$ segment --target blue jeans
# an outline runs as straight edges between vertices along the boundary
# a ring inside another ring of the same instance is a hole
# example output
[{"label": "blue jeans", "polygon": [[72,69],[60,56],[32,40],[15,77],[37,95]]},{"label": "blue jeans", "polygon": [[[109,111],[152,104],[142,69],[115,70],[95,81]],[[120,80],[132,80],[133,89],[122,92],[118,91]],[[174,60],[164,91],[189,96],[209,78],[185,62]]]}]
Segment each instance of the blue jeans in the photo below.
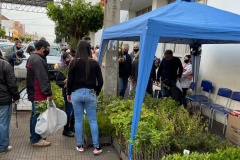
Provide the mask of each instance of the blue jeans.
[{"label": "blue jeans", "polygon": [[[161,87],[162,97],[168,97],[169,93],[169,91],[164,87],[163,86],[163,82],[161,82]],[[176,86],[176,80],[173,80],[172,83],[173,86]]]},{"label": "blue jeans", "polygon": [[127,88],[128,82],[128,78],[119,78],[120,86],[120,95],[123,99]]},{"label": "blue jeans", "polygon": [[68,102],[67,97],[68,96],[64,96],[65,106],[65,112],[67,116],[67,123],[64,127],[65,132],[66,131],[69,131],[69,127],[71,114],[72,113],[73,105],[72,104]]},{"label": "blue jeans", "polygon": [[12,108],[12,104],[10,105],[4,105],[0,106],[0,152],[4,152],[8,149],[9,143],[10,124],[11,120]]},{"label": "blue jeans", "polygon": [[32,111],[30,121],[30,132],[31,136],[30,137],[31,143],[37,143],[42,137],[38,134],[35,132],[36,122],[37,124],[37,118],[38,118],[40,114],[38,112],[38,114],[36,113],[37,109],[36,107],[38,104],[38,102],[33,102],[32,105]]},{"label": "blue jeans", "polygon": [[75,131],[77,139],[77,145],[83,145],[83,141],[82,137],[83,129],[84,111],[84,106],[85,106],[87,114],[88,120],[90,124],[91,131],[93,142],[94,147],[99,147],[99,135],[97,119],[96,114],[96,100],[97,100],[95,91],[89,89],[83,88],[81,89],[79,89],[72,93],[71,98],[72,104],[73,104],[75,119]]}]

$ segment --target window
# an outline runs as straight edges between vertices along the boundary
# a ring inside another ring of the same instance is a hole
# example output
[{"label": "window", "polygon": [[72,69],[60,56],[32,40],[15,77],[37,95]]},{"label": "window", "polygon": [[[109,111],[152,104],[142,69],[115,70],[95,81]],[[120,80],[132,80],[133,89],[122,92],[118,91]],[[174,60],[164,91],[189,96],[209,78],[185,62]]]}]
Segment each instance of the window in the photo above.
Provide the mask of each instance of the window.
[{"label": "window", "polygon": [[152,6],[148,6],[148,7],[142,9],[136,12],[137,16],[140,16],[141,15],[149,12],[152,11]]}]

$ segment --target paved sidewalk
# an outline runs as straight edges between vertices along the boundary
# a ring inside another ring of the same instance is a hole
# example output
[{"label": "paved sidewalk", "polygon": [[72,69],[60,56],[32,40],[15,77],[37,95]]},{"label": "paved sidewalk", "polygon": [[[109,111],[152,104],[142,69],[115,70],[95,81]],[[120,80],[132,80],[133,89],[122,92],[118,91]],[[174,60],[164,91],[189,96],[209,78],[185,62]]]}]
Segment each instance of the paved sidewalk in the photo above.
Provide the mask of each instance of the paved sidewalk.
[{"label": "paved sidewalk", "polygon": [[80,160],[78,159],[85,160],[118,160],[119,158],[118,154],[112,146],[103,146],[103,153],[97,156],[93,155],[93,147],[86,149],[84,153],[80,153],[75,149],[76,143],[76,138],[71,138],[62,136],[62,130],[55,135],[51,136],[46,139],[52,143],[52,145],[48,147],[32,147],[29,139],[30,133],[29,127],[30,111],[23,111],[18,113],[18,122],[19,126],[16,128],[15,118],[15,114],[12,115],[10,140],[10,143],[13,147],[12,151],[0,156],[0,160]]}]

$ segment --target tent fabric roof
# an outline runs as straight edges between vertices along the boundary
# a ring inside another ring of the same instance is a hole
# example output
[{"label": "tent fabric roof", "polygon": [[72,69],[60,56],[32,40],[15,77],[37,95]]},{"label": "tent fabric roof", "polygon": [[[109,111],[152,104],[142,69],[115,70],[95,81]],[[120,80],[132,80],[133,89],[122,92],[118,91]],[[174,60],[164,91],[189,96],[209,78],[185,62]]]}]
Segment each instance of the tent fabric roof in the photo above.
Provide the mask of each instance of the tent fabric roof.
[{"label": "tent fabric roof", "polygon": [[192,44],[197,42],[199,43],[206,44],[239,43],[240,39],[240,16],[236,14],[215,8],[202,4],[196,2],[190,1],[177,0],[177,1],[168,5],[132,19],[109,28],[105,29],[103,32],[103,38],[106,39],[127,40],[132,41],[136,41],[140,40],[140,36],[144,34],[158,36],[160,37],[159,42],[164,43]]}]

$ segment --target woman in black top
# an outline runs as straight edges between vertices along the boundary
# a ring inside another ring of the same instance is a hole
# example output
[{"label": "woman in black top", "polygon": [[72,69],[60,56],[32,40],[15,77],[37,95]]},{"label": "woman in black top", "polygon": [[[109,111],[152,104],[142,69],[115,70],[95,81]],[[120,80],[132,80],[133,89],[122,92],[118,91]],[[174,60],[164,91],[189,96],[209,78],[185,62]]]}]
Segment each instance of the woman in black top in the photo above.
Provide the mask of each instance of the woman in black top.
[{"label": "woman in black top", "polygon": [[84,152],[82,134],[82,128],[84,117],[84,105],[87,113],[88,120],[90,124],[93,141],[94,149],[94,154],[99,154],[103,151],[99,146],[99,137],[97,120],[96,115],[96,107],[97,97],[99,94],[103,85],[103,80],[101,70],[98,62],[89,57],[91,53],[91,48],[90,44],[85,41],[79,41],[77,49],[77,54],[74,60],[70,63],[68,75],[67,88],[67,97],[68,101],[72,103],[73,105],[75,117],[75,130],[77,138],[77,151]]}]

